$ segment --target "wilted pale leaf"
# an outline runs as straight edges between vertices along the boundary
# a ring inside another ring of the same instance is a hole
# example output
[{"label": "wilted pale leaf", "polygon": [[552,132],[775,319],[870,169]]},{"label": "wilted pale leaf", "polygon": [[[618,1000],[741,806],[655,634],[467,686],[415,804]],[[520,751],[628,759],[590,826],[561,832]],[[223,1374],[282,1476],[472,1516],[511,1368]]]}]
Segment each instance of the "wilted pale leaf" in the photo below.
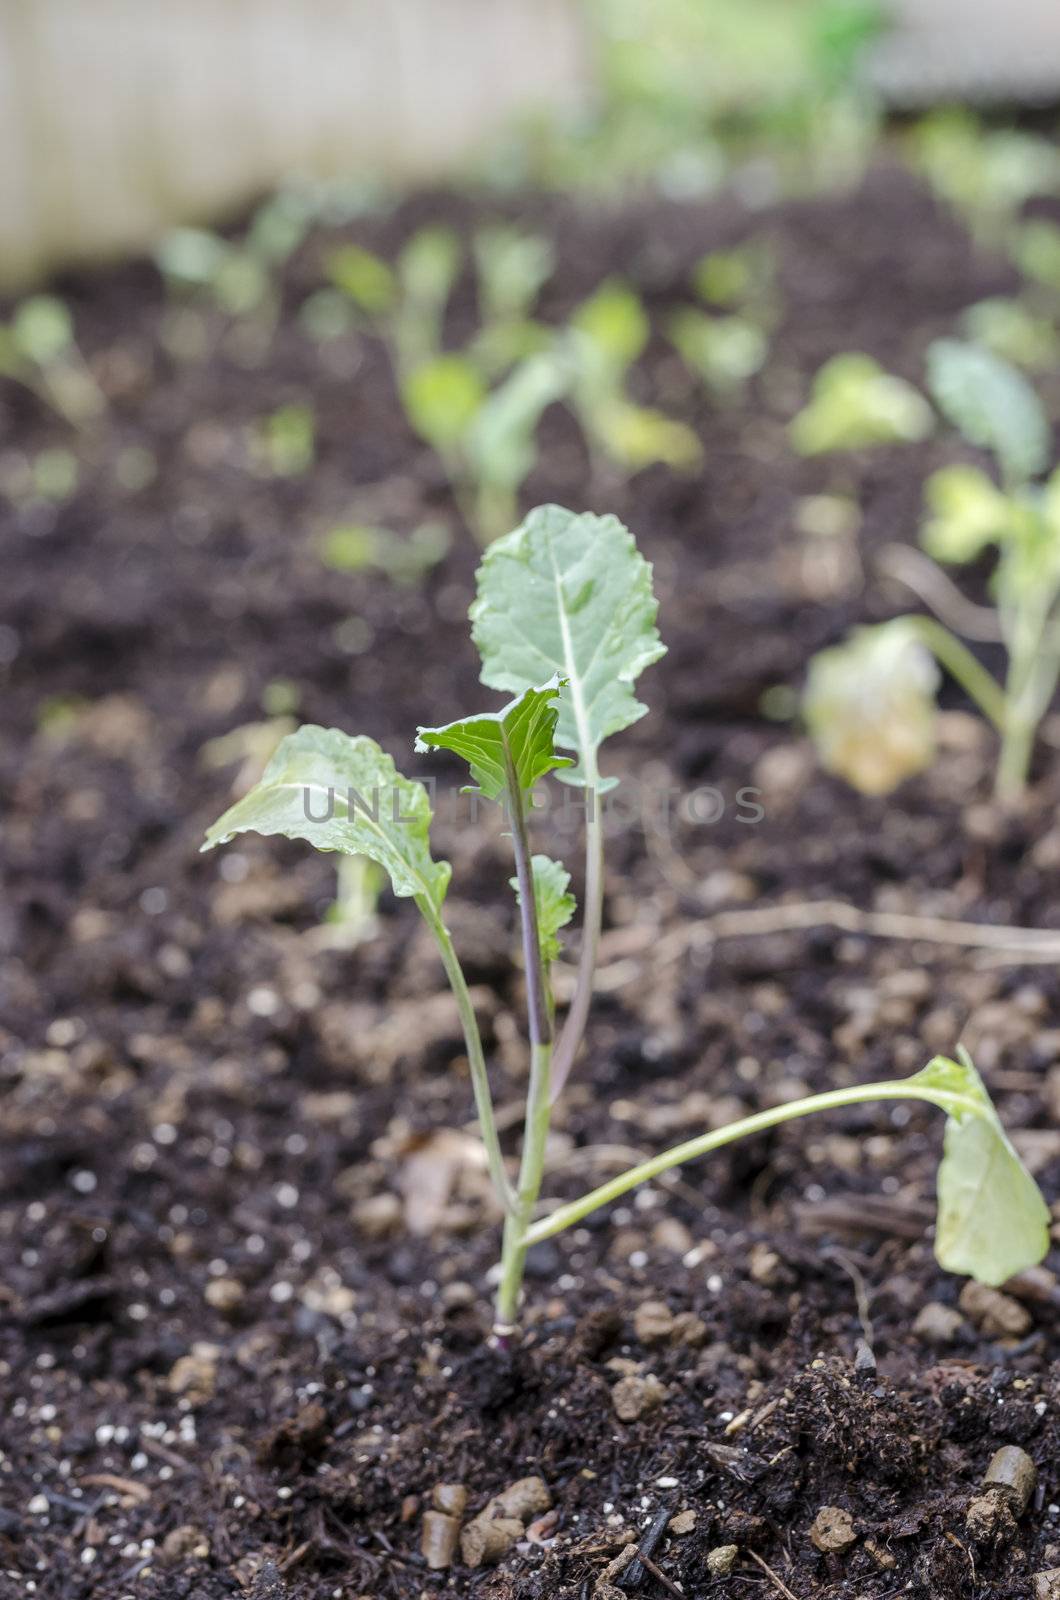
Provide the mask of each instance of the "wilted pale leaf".
[{"label": "wilted pale leaf", "polygon": [[417,731],[416,750],[449,749],[466,760],[479,790],[489,799],[498,799],[510,792],[513,785],[526,794],[550,771],[571,765],[570,759],[556,754],[554,744],[561,680],[554,676],[548,684],[525,691],[497,713],[484,713],[434,728],[420,727]]},{"label": "wilted pale leaf", "polygon": [[965,1055],[960,1063],[937,1057],[916,1078],[956,1093],[973,1103],[977,1110],[948,1114],[943,1159],[938,1172],[938,1217],[935,1248],[938,1261],[948,1271],[967,1274],[993,1287],[1040,1262],[1049,1248],[1050,1213],[1035,1182],[1021,1162],[970,1059]]},{"label": "wilted pale leaf", "polygon": [[319,850],[366,856],[387,869],[396,895],[422,897],[437,910],[442,905],[451,872],[448,862],[434,862],[429,851],[430,804],[424,785],[401,776],[390,757],[370,738],[350,736],[338,730],[306,725],[282,740],[258,784],[208,830],[203,850],[226,842],[239,833],[249,831],[305,840]]},{"label": "wilted pale leaf", "polygon": [[934,756],[936,712],[934,698],[940,676],[933,658],[901,618],[878,626],[856,629],[845,643],[818,653],[811,661],[803,702],[804,715],[823,766],[867,795],[884,795],[930,764]]},{"label": "wilted pale leaf", "polygon": [[578,515],[554,504],[536,508],[515,531],[494,543],[487,551],[478,572],[478,593],[471,609],[474,639],[482,659],[482,681],[492,687],[516,693],[555,674],[568,681],[561,697],[556,743],[577,753],[578,765],[559,774],[567,782],[584,784],[586,765],[593,771],[601,741],[637,721],[648,709],[634,698],[631,687],[643,669],[666,653],[655,627],[657,604],[651,588],[651,568],[639,553],[628,530],[614,516]]}]

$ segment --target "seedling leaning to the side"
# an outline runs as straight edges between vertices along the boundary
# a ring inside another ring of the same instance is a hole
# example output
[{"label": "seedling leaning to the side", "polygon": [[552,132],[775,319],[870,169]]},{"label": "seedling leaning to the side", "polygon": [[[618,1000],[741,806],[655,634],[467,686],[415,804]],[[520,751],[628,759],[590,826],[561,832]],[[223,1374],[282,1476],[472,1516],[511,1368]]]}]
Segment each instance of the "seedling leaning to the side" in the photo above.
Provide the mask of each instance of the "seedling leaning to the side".
[{"label": "seedling leaning to the side", "polygon": [[[1009,1142],[971,1060],[936,1058],[911,1078],[836,1089],[752,1115],[663,1151],[568,1204],[539,1207],[550,1112],[577,1055],[589,1008],[602,908],[604,846],[599,796],[617,780],[600,776],[601,744],[646,714],[631,689],[642,670],[662,655],[649,567],[618,520],[544,506],[490,548],[481,564],[472,618],[485,684],[515,695],[504,707],[418,732],[418,751],[449,750],[466,760],[478,792],[506,806],[526,979],[530,1072],[521,1157],[513,1183],[500,1145],[484,1051],[468,988],[442,914],[451,868],[429,853],[430,808],[425,787],[401,774],[374,740],[307,725],[283,740],[259,784],[209,829],[205,849],[247,830],[302,839],[322,850],[367,856],[388,871],[396,895],[413,899],[435,939],[458,1006],[490,1174],[505,1216],[494,1332],[503,1341],[515,1335],[527,1249],[658,1174],[739,1139],[813,1112],[873,1101],[914,1098],[946,1112],[945,1152],[939,1171],[936,1252],[943,1267],[995,1284],[1040,1260],[1048,1246],[1048,1210]],[[587,825],[584,917],[577,990],[557,1036],[550,967],[574,907],[563,865],[531,850],[532,789],[549,772],[585,791]]]}]

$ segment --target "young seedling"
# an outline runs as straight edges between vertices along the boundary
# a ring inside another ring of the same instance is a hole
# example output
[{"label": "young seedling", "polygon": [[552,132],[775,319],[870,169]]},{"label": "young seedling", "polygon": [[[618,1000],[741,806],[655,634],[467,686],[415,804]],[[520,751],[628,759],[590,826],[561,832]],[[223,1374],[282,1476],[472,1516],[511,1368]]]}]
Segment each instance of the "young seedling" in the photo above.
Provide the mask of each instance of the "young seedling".
[{"label": "young seedling", "polygon": [[[945,339],[930,347],[928,364],[929,384],[938,407],[972,445],[993,451],[1002,486],[977,467],[963,463],[936,471],[926,482],[927,520],[920,535],[928,555],[943,563],[964,564],[994,545],[998,554],[992,585],[996,609],[992,634],[1006,647],[1007,667],[1003,683],[986,670],[956,633],[935,616],[908,616],[855,634],[849,642],[819,655],[811,666],[804,711],[825,764],[868,793],[885,793],[933,759],[932,699],[937,677],[923,661],[926,650],[953,676],[1001,736],[995,791],[1004,802],[1018,797],[1025,788],[1036,734],[1060,681],[1060,470],[1041,483],[1050,455],[1050,430],[1036,395],[1020,373],[981,347]],[[932,587],[947,594],[949,584],[940,570]]]},{"label": "young seedling", "polygon": [[11,378],[33,391],[75,428],[82,429],[97,421],[107,408],[106,401],[77,346],[72,316],[64,303],[52,295],[32,295],[17,306],[9,323],[0,326],[0,376]]},{"label": "young seedling", "polygon": [[[599,772],[602,743],[646,714],[632,692],[637,677],[662,654],[649,567],[618,520],[544,506],[486,552],[471,617],[485,684],[516,696],[500,708],[418,731],[418,751],[448,750],[466,760],[479,794],[504,803],[511,840],[526,985],[530,1068],[521,1156],[514,1184],[501,1149],[482,1042],[470,994],[443,915],[451,868],[429,852],[430,805],[424,785],[401,774],[373,739],[306,725],[281,744],[259,784],[208,830],[206,849],[246,831],[303,839],[321,850],[368,857],[388,872],[396,896],[412,898],[436,942],[459,1011],[488,1166],[504,1217],[494,1336],[503,1344],[516,1336],[527,1251],[643,1182],[737,1140],[814,1112],[904,1098],[936,1105],[948,1118],[940,1176],[936,1253],[942,1266],[994,1285],[1040,1260],[1048,1247],[1049,1210],[1016,1155],[969,1057],[935,1059],[911,1078],[835,1089],[761,1112],[697,1136],[637,1165],[572,1202],[539,1206],[551,1106],[564,1085],[583,1035],[592,983],[603,898],[601,793],[617,781]],[[531,849],[533,787],[551,773],[583,790],[588,822],[585,908],[577,992],[557,1037],[550,968],[573,908],[566,869]]]},{"label": "young seedling", "polygon": [[532,309],[539,292],[552,275],[556,259],[552,244],[545,236],[498,224],[478,230],[471,241],[475,265],[481,326],[471,346],[472,357],[488,378],[495,379],[528,357],[546,349],[552,341],[552,331],[533,320]]},{"label": "young seedling", "polygon": [[889,443],[916,442],[930,435],[935,423],[931,408],[916,388],[904,380],[887,373],[873,358],[861,353],[845,353],[828,360],[815,375],[810,402],[793,418],[789,432],[795,449],[804,455],[859,449]]},{"label": "young seedling", "polygon": [[604,479],[607,469],[630,475],[658,462],[683,471],[697,466],[703,452],[695,433],[685,425],[652,408],[633,403],[627,392],[630,371],[647,344],[651,327],[639,298],[627,285],[609,279],[574,312],[567,334],[571,380],[570,402],[588,442],[597,479]]}]

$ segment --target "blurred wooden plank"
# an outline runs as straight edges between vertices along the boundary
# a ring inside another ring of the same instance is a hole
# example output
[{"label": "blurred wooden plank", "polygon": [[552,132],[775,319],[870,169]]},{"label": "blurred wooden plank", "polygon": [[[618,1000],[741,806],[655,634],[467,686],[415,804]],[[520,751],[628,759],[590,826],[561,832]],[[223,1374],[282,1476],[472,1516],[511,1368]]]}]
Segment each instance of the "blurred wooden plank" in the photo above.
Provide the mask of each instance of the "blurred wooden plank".
[{"label": "blurred wooden plank", "polygon": [[922,0],[887,0],[894,23],[884,38],[871,48],[868,64],[868,78],[891,104],[913,108],[951,99],[966,99],[985,104],[1023,103],[1048,105],[1060,101],[1060,0]]},{"label": "blurred wooden plank", "polygon": [[294,173],[321,177],[373,172],[404,177],[438,175],[524,112],[569,110],[583,103],[589,76],[579,0],[276,0],[174,0],[158,6],[139,0],[0,0],[0,282],[13,283],[58,262],[142,248],[171,224],[219,216]]}]

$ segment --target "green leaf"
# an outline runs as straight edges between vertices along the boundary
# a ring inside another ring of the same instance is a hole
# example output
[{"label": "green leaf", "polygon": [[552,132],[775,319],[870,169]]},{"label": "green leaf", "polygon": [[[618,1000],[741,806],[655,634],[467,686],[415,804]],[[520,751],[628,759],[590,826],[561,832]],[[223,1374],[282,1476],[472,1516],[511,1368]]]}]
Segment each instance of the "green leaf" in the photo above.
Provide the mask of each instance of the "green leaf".
[{"label": "green leaf", "polygon": [[915,636],[904,618],[876,626],[857,628],[844,643],[817,653],[811,660],[803,702],[803,713],[823,767],[841,776],[862,793],[875,796],[886,794],[931,763],[934,755],[936,712],[934,697],[940,676],[932,655]]},{"label": "green leaf", "polygon": [[1049,425],[1037,396],[1024,377],[1004,360],[979,346],[947,339],[935,341],[928,349],[927,363],[929,387],[941,411],[971,444],[994,451],[1006,477],[1021,483],[1042,473],[1048,464],[1051,440]]},{"label": "green leaf", "polygon": [[46,367],[67,352],[73,344],[74,336],[73,322],[69,311],[62,301],[51,295],[35,295],[21,302],[16,308],[11,323],[11,333],[17,349],[24,358],[42,367]]},{"label": "green leaf", "polygon": [[398,274],[405,292],[420,308],[440,312],[447,301],[460,267],[461,246],[457,235],[446,226],[426,226],[417,231],[403,248],[398,258]]},{"label": "green leaf", "polygon": [[282,740],[258,784],[232,807],[206,832],[206,850],[248,831],[305,840],[319,850],[366,856],[388,871],[396,895],[422,897],[438,912],[444,899],[451,871],[448,862],[432,860],[429,847],[430,804],[425,786],[400,774],[389,756],[372,739],[307,724]]},{"label": "green leaf", "polygon": [[490,545],[478,570],[477,597],[471,608],[474,640],[482,659],[482,681],[491,687],[515,693],[556,673],[565,680],[556,735],[557,745],[576,752],[578,765],[559,774],[566,782],[606,789],[596,778],[597,751],[604,739],[636,722],[648,709],[635,698],[631,687],[643,669],[666,653],[655,627],[657,604],[651,588],[651,567],[639,553],[629,532],[615,516],[580,515],[553,504],[534,509],[517,530]]},{"label": "green leaf", "polygon": [[526,232],[512,226],[498,225],[479,229],[473,237],[472,246],[479,282],[479,295],[484,321],[493,323],[524,318],[542,286],[554,270],[555,256],[552,244],[545,236]]},{"label": "green leaf", "polygon": [[1060,291],[1060,227],[1055,222],[1039,217],[1026,222],[1016,235],[1014,254],[1018,265],[1024,274],[1051,290]]},{"label": "green leaf", "polygon": [[930,407],[914,386],[884,371],[872,357],[857,353],[845,353],[826,362],[815,376],[810,402],[794,418],[789,429],[795,449],[804,455],[861,448],[884,443],[920,441],[931,432],[935,421]]},{"label": "green leaf", "polygon": [[656,409],[636,405],[622,399],[598,407],[595,418],[597,435],[607,454],[623,467],[637,471],[656,464],[666,465],[676,470],[692,470],[702,461],[702,448],[696,435],[686,424],[668,417]]},{"label": "green leaf", "polygon": [[[558,958],[562,948],[558,931],[569,923],[576,909],[576,899],[568,890],[570,875],[561,864],[542,854],[535,854],[531,861],[538,931],[542,959],[547,964]],[[510,882],[519,899],[519,886],[517,877],[511,877]]]},{"label": "green leaf", "polygon": [[667,325],[668,335],[686,365],[709,387],[723,391],[735,389],[761,369],[768,353],[768,341],[762,330],[749,320],[736,316],[718,317],[687,307],[674,313]]},{"label": "green leaf", "polygon": [[568,379],[564,365],[554,354],[540,354],[521,363],[483,403],[472,421],[466,443],[468,458],[478,481],[515,491],[521,485],[536,460],[536,429],[545,409],[565,392]]},{"label": "green leaf", "polygon": [[962,324],[970,339],[989,350],[1002,359],[1029,370],[1044,369],[1055,365],[1060,343],[1050,318],[1036,314],[1018,299],[999,296],[983,300],[971,306],[962,314]]},{"label": "green leaf", "polygon": [[922,529],[921,540],[926,550],[938,560],[950,563],[964,563],[975,559],[989,543],[1001,543],[1011,530],[1019,509],[980,469],[969,465],[955,465],[934,472],[925,485],[925,499],[932,516]]},{"label": "green leaf", "polygon": [[539,779],[555,769],[572,765],[571,759],[555,754],[554,739],[558,714],[557,699],[563,681],[555,676],[541,687],[528,689],[496,713],[484,713],[435,728],[418,727],[415,749],[419,752],[443,748],[453,751],[467,761],[478,789],[485,797],[495,800],[508,793],[513,781],[523,793],[529,793]]},{"label": "green leaf", "polygon": [[386,262],[372,252],[355,245],[346,245],[330,252],[325,261],[325,268],[333,284],[346,295],[361,309],[371,315],[378,315],[390,309],[395,299],[396,285],[394,274]]},{"label": "green leaf", "polygon": [[611,368],[622,373],[637,359],[647,343],[650,332],[650,324],[639,298],[631,289],[616,280],[605,283],[577,308],[571,320],[571,326],[590,341]]},{"label": "green leaf", "polygon": [[461,444],[486,399],[487,391],[479,374],[470,362],[458,355],[442,355],[421,364],[412,371],[402,384],[402,399],[410,422],[417,433],[442,454]]},{"label": "green leaf", "polygon": [[973,1109],[950,1112],[947,1117],[943,1159],[938,1172],[938,1218],[935,1249],[938,1262],[948,1271],[967,1274],[993,1287],[1042,1261],[1049,1247],[1050,1212],[1035,1182],[1021,1162],[1002,1125],[986,1089],[970,1058],[963,1051],[960,1063],[938,1056],[913,1079],[953,1093],[972,1103]]}]

